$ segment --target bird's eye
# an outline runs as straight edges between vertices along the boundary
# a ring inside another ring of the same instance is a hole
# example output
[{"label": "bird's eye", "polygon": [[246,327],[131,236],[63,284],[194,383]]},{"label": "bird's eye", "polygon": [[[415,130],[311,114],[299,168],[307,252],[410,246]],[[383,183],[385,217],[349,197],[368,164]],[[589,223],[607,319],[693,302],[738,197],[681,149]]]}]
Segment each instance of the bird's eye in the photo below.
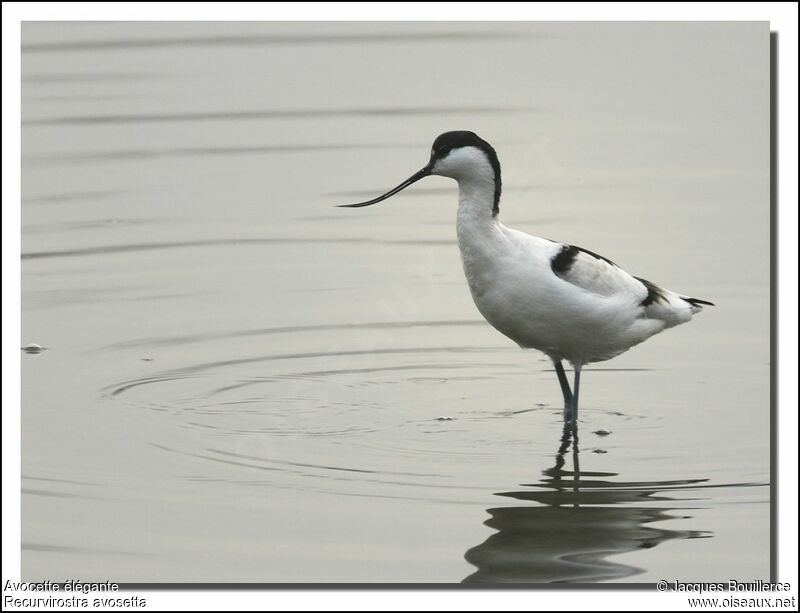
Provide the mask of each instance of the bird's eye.
[{"label": "bird's eye", "polygon": [[445,146],[440,147],[438,153],[439,156],[442,157],[448,154],[451,149],[451,147],[445,145]]}]

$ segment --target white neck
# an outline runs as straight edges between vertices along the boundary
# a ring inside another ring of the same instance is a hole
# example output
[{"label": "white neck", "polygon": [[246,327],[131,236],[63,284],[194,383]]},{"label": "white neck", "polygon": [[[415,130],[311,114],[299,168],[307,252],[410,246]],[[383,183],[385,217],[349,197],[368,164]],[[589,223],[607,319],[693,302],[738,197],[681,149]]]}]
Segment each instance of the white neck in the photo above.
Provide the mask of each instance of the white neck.
[{"label": "white neck", "polygon": [[475,226],[492,222],[495,202],[495,171],[489,158],[485,152],[476,147],[469,146],[456,149],[445,157],[437,160],[431,173],[456,179],[459,186],[459,203],[458,218],[459,232],[462,226]]},{"label": "white neck", "polygon": [[458,181],[459,189],[459,202],[457,218],[457,229],[459,240],[475,233],[485,233],[496,225],[499,220],[493,213],[495,187],[493,177],[485,176],[461,178]]},{"label": "white neck", "polygon": [[495,268],[497,261],[496,253],[502,233],[499,218],[492,213],[494,201],[494,180],[463,179],[459,179],[459,203],[456,226],[459,248],[465,273],[473,295],[480,294],[496,273]]}]

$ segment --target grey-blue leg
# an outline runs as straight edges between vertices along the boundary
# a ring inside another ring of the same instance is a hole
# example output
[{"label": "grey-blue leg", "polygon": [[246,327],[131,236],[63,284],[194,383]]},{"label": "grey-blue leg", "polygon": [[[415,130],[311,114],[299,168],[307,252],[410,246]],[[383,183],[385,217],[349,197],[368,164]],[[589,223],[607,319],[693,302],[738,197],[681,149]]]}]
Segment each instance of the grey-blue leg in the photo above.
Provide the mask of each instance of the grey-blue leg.
[{"label": "grey-blue leg", "polygon": [[555,368],[561,388],[564,400],[564,420],[568,422],[571,418],[571,410],[573,403],[573,395],[571,390],[561,361],[554,361]]},{"label": "grey-blue leg", "polygon": [[571,413],[571,420],[574,428],[577,426],[578,409],[579,387],[580,383],[581,365],[574,365],[574,381],[572,394]]}]

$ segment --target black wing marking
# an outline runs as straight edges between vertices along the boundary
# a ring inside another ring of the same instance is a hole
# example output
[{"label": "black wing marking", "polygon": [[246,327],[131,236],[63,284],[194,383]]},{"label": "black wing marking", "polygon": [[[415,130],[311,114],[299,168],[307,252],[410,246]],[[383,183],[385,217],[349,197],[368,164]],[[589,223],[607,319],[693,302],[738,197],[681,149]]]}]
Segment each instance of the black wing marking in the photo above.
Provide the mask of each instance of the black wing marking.
[{"label": "black wing marking", "polygon": [[564,244],[560,252],[551,259],[551,267],[554,273],[558,274],[568,272],[572,266],[579,253],[584,253],[618,268],[616,264],[611,260],[589,250],[577,246]]},{"label": "black wing marking", "polygon": [[563,245],[561,251],[551,259],[551,269],[558,277],[569,271],[573,264],[579,252],[577,247],[569,245]]}]

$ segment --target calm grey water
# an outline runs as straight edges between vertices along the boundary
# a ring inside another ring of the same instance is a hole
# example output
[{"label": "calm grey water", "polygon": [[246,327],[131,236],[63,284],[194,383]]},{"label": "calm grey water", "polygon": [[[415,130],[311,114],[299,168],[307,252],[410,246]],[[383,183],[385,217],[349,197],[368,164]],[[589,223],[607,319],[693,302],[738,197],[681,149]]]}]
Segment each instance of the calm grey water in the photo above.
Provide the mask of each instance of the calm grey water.
[{"label": "calm grey water", "polygon": [[[39,343],[46,351],[23,355],[23,578],[140,582],[560,582],[767,579],[769,568],[769,47],[767,23],[686,24],[410,23],[26,23],[23,27],[22,344]],[[640,276],[719,305],[612,361],[585,370],[578,446],[562,437],[561,396],[552,367],[540,353],[522,351],[482,321],[469,296],[455,243],[456,185],[434,177],[371,209],[343,210],[331,206],[381,193],[424,165],[434,136],[450,129],[473,129],[497,147],[503,169],[502,219],[512,227],[598,251]]]}]

